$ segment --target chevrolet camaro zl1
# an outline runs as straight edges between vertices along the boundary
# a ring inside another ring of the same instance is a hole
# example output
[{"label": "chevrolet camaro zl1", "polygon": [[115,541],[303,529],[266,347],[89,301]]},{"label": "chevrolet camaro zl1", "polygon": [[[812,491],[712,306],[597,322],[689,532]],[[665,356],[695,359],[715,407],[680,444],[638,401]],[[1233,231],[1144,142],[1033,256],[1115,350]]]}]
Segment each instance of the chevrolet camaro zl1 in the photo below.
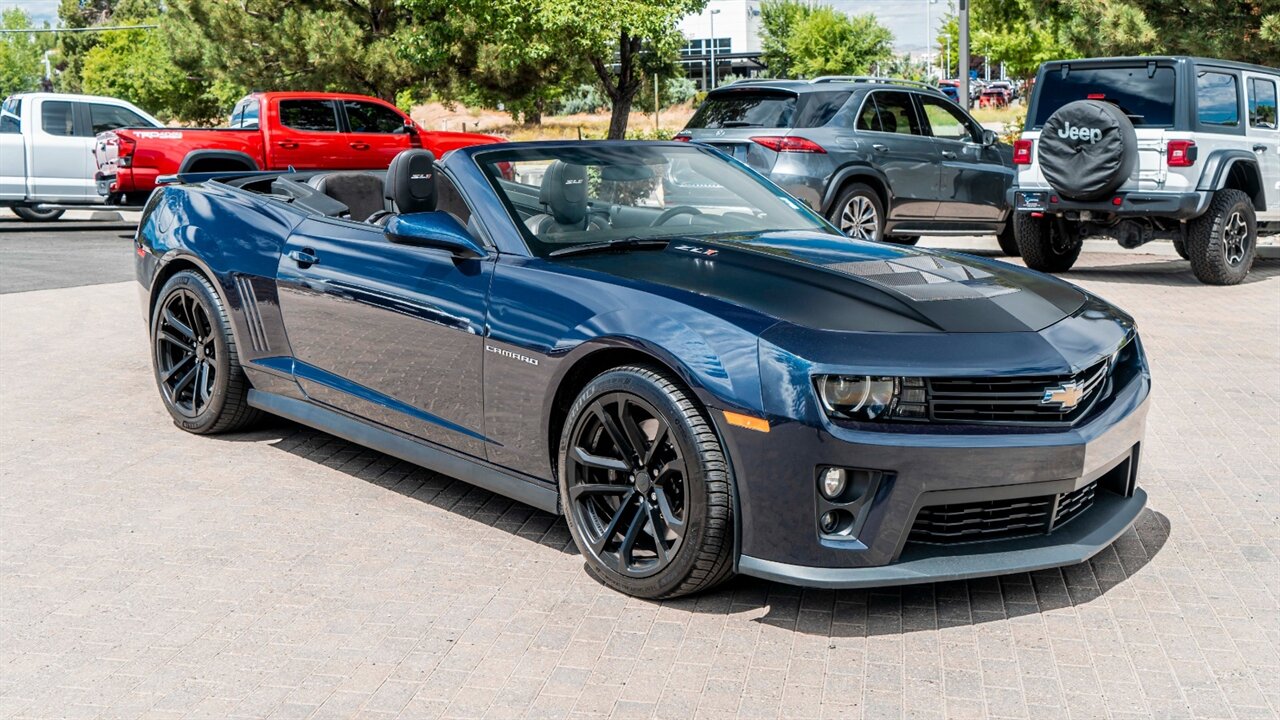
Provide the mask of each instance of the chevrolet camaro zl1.
[{"label": "chevrolet camaro zl1", "polygon": [[707,590],[736,572],[802,585],[837,588],[931,582],[1080,563],[1102,549],[1132,524],[1147,498],[1135,484],[1151,382],[1132,318],[1066,282],[988,259],[852,240],[753,171],[709,147],[684,143],[573,142],[488,145],[455,150],[439,162],[424,150],[406,150],[385,171],[179,176],[148,201],[136,240],[137,265],[159,395],[178,426],[195,434],[239,430],[262,412],[282,416],[565,516],[589,572],[614,588],[649,599]]}]

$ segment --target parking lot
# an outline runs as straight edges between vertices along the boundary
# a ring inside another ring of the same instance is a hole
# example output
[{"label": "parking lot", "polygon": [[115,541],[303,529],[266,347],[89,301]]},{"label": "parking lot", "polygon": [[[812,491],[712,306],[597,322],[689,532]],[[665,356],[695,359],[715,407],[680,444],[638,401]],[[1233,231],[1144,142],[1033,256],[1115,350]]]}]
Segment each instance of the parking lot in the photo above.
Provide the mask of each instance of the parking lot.
[{"label": "parking lot", "polygon": [[[269,422],[250,433],[203,439],[175,429],[156,396],[132,269],[128,223],[31,225],[0,221],[0,718],[612,717],[977,718],[1268,718],[1280,714],[1280,261],[1273,243],[1242,286],[1202,286],[1165,243],[1130,252],[1093,240],[1068,278],[1134,314],[1153,365],[1153,402],[1139,480],[1151,499],[1135,528],[1094,559],[1076,567],[976,581],[863,591],[815,591],[741,578],[707,595],[659,603],[627,598],[590,580],[560,519],[287,421]],[[991,254],[995,241],[984,238],[922,243]]]}]

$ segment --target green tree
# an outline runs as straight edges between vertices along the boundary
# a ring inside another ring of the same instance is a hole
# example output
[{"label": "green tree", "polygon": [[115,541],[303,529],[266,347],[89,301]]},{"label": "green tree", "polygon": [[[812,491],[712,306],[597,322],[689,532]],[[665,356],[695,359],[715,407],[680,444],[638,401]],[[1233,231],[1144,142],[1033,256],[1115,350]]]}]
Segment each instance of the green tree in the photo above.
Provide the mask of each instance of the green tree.
[{"label": "green tree", "polygon": [[444,100],[504,109],[524,122],[536,124],[561,96],[584,81],[590,72],[585,62],[575,56],[558,51],[548,30],[542,26],[539,14],[530,11],[527,3],[509,0],[401,0],[413,13],[413,28],[401,52],[430,85],[435,95]]},{"label": "green tree", "polygon": [[625,138],[630,111],[646,77],[655,73],[669,75],[679,48],[685,40],[675,27],[680,19],[705,7],[707,0],[619,0],[585,3],[574,0],[538,0],[526,4],[530,13],[537,13],[539,26],[546,30],[549,46],[572,57],[583,57],[593,70],[612,107],[608,139]]},{"label": "green tree", "polygon": [[1275,66],[1280,65],[1280,4],[1273,0],[1076,0],[1053,0],[1049,5],[1050,15],[1059,21],[1059,38],[1078,55],[1091,56],[1123,54],[1192,54]]},{"label": "green tree", "polygon": [[[85,53],[81,66],[80,84],[84,92],[112,96],[128,100],[165,120],[177,118],[204,124],[218,119],[240,93],[236,87],[220,94],[207,82],[190,77],[173,63],[168,38],[161,30],[139,30],[105,32],[97,43]],[[160,22],[159,16],[139,21],[118,21],[122,24],[156,24]]]},{"label": "green tree", "polygon": [[893,34],[879,23],[873,15],[850,16],[829,7],[819,6],[813,9],[795,25],[786,43],[787,50],[792,59],[790,70],[800,77],[811,77],[824,75],[865,74],[873,64],[891,57]]},{"label": "green tree", "polygon": [[[161,11],[162,0],[61,0],[58,10],[60,28],[77,29],[118,24],[132,24],[118,21],[119,16],[133,18],[154,16]],[[83,92],[81,81],[84,61],[89,52],[106,38],[111,33],[83,32],[65,32],[56,35],[57,88],[66,92]]]},{"label": "green tree", "polygon": [[420,74],[399,52],[411,33],[412,13],[394,0],[314,0],[305,3],[292,0],[167,0],[164,27],[175,64],[193,78],[214,87],[242,87],[263,90],[319,90],[359,92],[394,101],[401,89],[420,84]]},{"label": "green tree", "polygon": [[792,59],[787,44],[797,25],[811,14],[814,6],[810,3],[799,0],[766,0],[760,4],[760,37],[763,63],[768,69],[770,76],[777,78],[793,78]]},{"label": "green tree", "polygon": [[[43,54],[49,48],[48,35],[32,33],[0,33],[0,97],[19,92],[40,90],[43,73]],[[0,27],[7,30],[32,29],[31,18],[20,8],[9,8],[0,13]]]}]

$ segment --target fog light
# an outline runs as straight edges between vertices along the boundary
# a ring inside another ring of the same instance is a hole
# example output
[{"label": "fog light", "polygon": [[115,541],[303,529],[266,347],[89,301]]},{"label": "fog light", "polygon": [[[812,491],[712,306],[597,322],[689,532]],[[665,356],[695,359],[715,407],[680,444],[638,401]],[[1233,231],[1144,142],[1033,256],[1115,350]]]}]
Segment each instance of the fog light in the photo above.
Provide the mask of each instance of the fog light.
[{"label": "fog light", "polygon": [[834,500],[843,494],[847,486],[847,479],[845,471],[839,468],[827,468],[822,474],[820,485],[820,489],[823,496],[829,500]]},{"label": "fog light", "polygon": [[839,517],[835,511],[829,511],[821,516],[820,521],[820,526],[823,533],[828,534],[832,534],[837,530],[839,523]]}]

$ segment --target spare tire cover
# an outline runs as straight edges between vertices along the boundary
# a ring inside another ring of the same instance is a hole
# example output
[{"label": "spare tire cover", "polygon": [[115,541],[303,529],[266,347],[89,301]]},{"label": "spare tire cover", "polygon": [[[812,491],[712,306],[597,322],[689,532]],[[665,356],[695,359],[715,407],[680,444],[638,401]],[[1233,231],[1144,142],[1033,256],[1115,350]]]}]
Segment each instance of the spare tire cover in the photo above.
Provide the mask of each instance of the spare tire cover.
[{"label": "spare tire cover", "polygon": [[1138,152],[1136,134],[1132,123],[1120,108],[1110,103],[1093,100],[1082,100],[1068,103],[1053,113],[1043,125],[1038,151],[1038,159],[1043,176],[1057,192],[1068,199],[1083,201],[1099,199],[1115,191],[1129,178],[1136,164]]}]

